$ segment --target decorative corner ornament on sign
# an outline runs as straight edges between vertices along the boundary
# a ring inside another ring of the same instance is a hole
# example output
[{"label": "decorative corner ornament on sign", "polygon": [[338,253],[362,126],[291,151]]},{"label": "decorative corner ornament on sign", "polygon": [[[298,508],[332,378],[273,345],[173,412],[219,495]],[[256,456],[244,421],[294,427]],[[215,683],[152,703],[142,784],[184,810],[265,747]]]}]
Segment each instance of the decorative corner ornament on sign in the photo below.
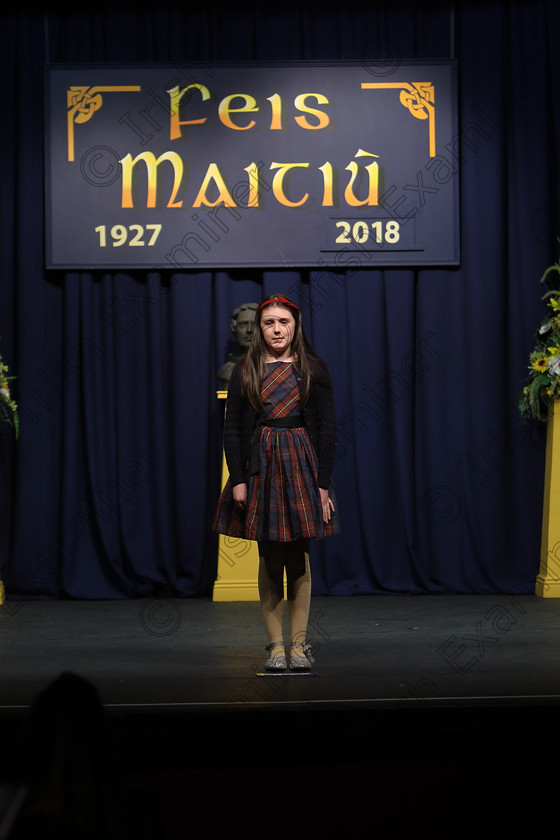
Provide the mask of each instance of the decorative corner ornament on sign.
[{"label": "decorative corner ornament on sign", "polygon": [[362,89],[400,89],[399,101],[416,119],[429,119],[429,157],[435,157],[436,153],[435,128],[435,106],[434,85],[430,83],[385,82],[361,83]]},{"label": "decorative corner ornament on sign", "polygon": [[70,86],[67,93],[68,162],[74,161],[74,123],[85,123],[102,107],[103,101],[101,93],[112,92],[141,92],[141,86],[134,86],[97,86],[93,87],[83,86]]}]

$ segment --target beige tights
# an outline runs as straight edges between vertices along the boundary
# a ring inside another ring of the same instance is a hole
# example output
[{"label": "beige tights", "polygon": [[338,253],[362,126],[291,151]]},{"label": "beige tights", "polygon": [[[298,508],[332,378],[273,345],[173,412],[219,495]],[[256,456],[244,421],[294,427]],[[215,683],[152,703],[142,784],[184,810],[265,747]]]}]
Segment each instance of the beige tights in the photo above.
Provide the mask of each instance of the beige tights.
[{"label": "beige tights", "polygon": [[285,656],[283,640],[284,582],[284,569],[286,570],[287,598],[290,626],[290,637],[293,655],[301,656],[301,647],[292,648],[295,641],[305,645],[311,594],[311,579],[309,561],[309,542],[306,538],[289,543],[266,541],[259,543],[259,567],[258,582],[259,594],[269,643],[282,642],[270,651],[272,657]]}]

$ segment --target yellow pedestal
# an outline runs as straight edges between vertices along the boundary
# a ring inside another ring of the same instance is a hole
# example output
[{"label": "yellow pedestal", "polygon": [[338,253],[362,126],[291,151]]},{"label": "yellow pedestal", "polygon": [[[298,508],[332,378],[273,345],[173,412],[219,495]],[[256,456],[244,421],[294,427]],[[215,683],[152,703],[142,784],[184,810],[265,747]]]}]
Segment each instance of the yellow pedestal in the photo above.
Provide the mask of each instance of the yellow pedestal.
[{"label": "yellow pedestal", "polygon": [[[219,540],[217,577],[213,590],[213,601],[259,601],[258,586],[258,547],[256,542],[240,538],[236,538],[220,535]],[[229,475],[226,461],[224,455],[222,473],[222,490],[225,485]],[[217,391],[218,399],[226,400],[227,391]]]},{"label": "yellow pedestal", "polygon": [[540,569],[536,581],[536,594],[541,597],[552,598],[560,597],[560,399],[556,399],[551,407],[548,422],[547,433],[542,531]]},{"label": "yellow pedestal", "polygon": [[0,605],[3,605],[5,601],[5,592],[3,583],[0,579]]}]

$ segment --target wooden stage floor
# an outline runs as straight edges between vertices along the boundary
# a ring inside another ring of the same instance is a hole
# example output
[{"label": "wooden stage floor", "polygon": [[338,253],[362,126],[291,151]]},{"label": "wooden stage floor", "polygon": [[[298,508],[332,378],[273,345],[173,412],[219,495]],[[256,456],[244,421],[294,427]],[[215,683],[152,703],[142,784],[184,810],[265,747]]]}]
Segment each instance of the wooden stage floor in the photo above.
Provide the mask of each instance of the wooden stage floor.
[{"label": "wooden stage floor", "polygon": [[[265,640],[259,603],[215,603],[208,599],[152,599],[107,602],[9,601],[0,608],[0,702],[1,774],[5,781],[16,775],[18,743],[27,712],[38,692],[63,671],[71,671],[89,679],[98,689],[119,738],[125,771],[159,793],[170,821],[168,838],[186,836],[174,809],[186,787],[202,806],[184,820],[203,837],[223,836],[223,825],[243,827],[244,836],[284,836],[286,826],[267,823],[268,806],[278,785],[286,804],[290,790],[297,790],[299,825],[325,837],[339,836],[355,813],[376,809],[371,828],[386,826],[377,837],[402,837],[429,826],[429,837],[513,837],[517,831],[539,828],[535,798],[546,793],[546,766],[556,767],[555,750],[560,708],[560,600],[521,595],[483,595],[313,597],[309,618],[317,675],[261,677]],[[245,820],[242,802],[266,821]],[[216,832],[210,831],[204,817],[212,810]],[[302,811],[301,798],[310,795],[314,803]],[[428,821],[428,809],[437,807],[439,816]]]}]

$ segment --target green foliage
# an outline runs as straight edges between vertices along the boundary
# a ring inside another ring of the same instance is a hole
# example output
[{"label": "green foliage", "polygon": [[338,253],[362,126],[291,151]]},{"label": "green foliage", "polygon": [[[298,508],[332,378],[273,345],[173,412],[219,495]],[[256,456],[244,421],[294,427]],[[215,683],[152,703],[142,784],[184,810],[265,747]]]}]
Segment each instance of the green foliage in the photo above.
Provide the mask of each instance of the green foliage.
[{"label": "green foliage", "polygon": [[17,439],[19,432],[19,418],[17,404],[11,396],[9,382],[15,378],[8,375],[9,369],[0,355],[0,420],[8,422],[14,427]]}]

